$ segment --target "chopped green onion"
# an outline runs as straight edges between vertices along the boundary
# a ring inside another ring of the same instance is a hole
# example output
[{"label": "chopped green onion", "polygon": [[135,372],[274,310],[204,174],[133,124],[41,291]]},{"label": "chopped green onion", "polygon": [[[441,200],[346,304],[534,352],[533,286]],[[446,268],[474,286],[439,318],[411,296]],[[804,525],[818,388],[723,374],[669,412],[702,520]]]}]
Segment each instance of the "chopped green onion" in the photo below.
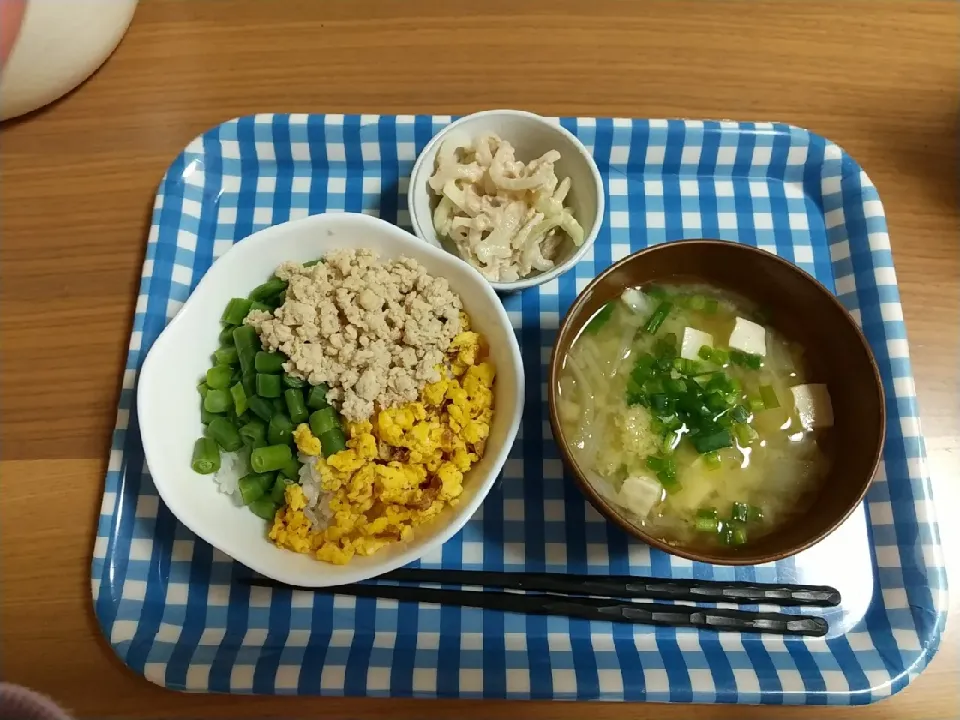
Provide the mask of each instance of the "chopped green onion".
[{"label": "chopped green onion", "polygon": [[750,414],[747,408],[742,405],[738,404],[731,409],[730,416],[733,421],[737,423],[745,423],[749,421]]},{"label": "chopped green onion", "polygon": [[695,522],[696,531],[716,533],[717,531],[718,521],[716,517],[701,516],[698,512]]},{"label": "chopped green onion", "polygon": [[663,444],[663,448],[664,452],[672,452],[678,443],[679,441],[679,435],[674,431],[670,430],[665,433]]},{"label": "chopped green onion", "polygon": [[730,530],[730,540],[729,544],[736,546],[741,546],[746,544],[748,539],[747,530],[743,525],[734,525]]},{"label": "chopped green onion", "polygon": [[733,441],[729,432],[726,428],[721,428],[710,433],[690,435],[691,441],[698,453],[702,454],[733,446]]},{"label": "chopped green onion", "polygon": [[748,518],[749,522],[760,522],[764,520],[764,515],[760,507],[754,505],[750,505],[748,511]]},{"label": "chopped green onion", "polygon": [[715,298],[707,298],[707,300],[704,308],[704,312],[712,314],[717,312],[719,307],[719,301]]},{"label": "chopped green onion", "polygon": [[752,393],[748,395],[747,400],[749,410],[754,413],[764,410],[766,407],[762,399],[759,395]]},{"label": "chopped green onion", "polygon": [[721,458],[718,452],[714,451],[703,454],[702,456],[704,464],[709,470],[719,469],[722,463]]},{"label": "chopped green onion", "polygon": [[196,442],[193,451],[191,465],[193,470],[200,474],[211,474],[219,470],[221,464],[220,451],[216,441],[208,437],[201,437]]},{"label": "chopped green onion", "polygon": [[593,316],[587,324],[585,329],[586,333],[595,334],[610,320],[615,308],[615,301],[609,301]]},{"label": "chopped green onion", "polygon": [[713,351],[711,347],[707,345],[702,345],[698,351],[698,356],[703,360],[709,362],[713,361]]},{"label": "chopped green onion", "polygon": [[743,523],[747,522],[749,514],[749,505],[741,502],[735,502],[732,504],[731,515],[731,520],[737,522]]},{"label": "chopped green onion", "polygon": [[766,409],[775,409],[780,407],[780,403],[774,388],[770,385],[761,385],[759,389],[760,396]]},{"label": "chopped green onion", "polygon": [[668,301],[664,300],[658,306],[647,321],[644,327],[645,332],[649,334],[655,334],[669,314],[672,308],[672,303]]},{"label": "chopped green onion", "polygon": [[666,380],[664,384],[667,392],[678,394],[686,392],[687,387],[685,382],[680,379],[671,379]]},{"label": "chopped green onion", "polygon": [[734,426],[734,430],[738,443],[742,446],[749,445],[759,437],[756,431],[749,425],[745,423],[739,423]]},{"label": "chopped green onion", "polygon": [[714,348],[711,353],[711,358],[713,363],[722,367],[725,367],[730,361],[730,357],[728,352],[722,349]]},{"label": "chopped green onion", "polygon": [[221,317],[221,322],[226,325],[233,325],[238,326],[242,324],[251,307],[251,301],[244,298],[232,298],[228,303]]},{"label": "chopped green onion", "polygon": [[707,305],[708,298],[700,294],[693,294],[688,300],[688,307],[693,310],[697,311],[701,311],[705,309]]}]

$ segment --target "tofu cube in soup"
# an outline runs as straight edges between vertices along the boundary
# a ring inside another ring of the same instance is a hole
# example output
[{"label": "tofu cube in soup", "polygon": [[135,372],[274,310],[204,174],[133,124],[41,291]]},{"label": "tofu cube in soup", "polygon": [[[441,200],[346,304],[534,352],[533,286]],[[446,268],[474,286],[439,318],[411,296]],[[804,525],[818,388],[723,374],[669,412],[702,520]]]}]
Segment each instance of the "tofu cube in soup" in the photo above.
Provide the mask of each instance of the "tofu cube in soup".
[{"label": "tofu cube in soup", "polygon": [[655,479],[644,476],[632,476],[625,479],[619,493],[621,501],[626,508],[641,518],[646,518],[654,506],[661,500],[662,492],[662,485]]},{"label": "tofu cube in soup", "polygon": [[730,348],[754,355],[766,356],[766,331],[764,327],[741,317],[736,317],[735,324],[728,342]]},{"label": "tofu cube in soup", "polygon": [[680,355],[683,359],[695,360],[699,360],[699,350],[704,346],[713,347],[713,335],[687,326],[684,330],[681,346]]},{"label": "tofu cube in soup", "polygon": [[795,407],[803,427],[808,430],[829,427],[833,426],[834,420],[831,400],[826,384],[804,384],[790,388],[794,398]]}]

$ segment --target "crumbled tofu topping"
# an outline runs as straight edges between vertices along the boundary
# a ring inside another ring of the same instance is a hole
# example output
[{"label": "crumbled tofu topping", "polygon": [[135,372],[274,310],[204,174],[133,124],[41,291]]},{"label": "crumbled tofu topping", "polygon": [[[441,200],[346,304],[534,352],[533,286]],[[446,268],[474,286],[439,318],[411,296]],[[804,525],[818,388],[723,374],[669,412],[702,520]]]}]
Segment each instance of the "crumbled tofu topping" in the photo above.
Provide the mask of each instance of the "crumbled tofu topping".
[{"label": "crumbled tofu topping", "polygon": [[374,251],[362,249],[331,251],[322,262],[307,268],[295,262],[282,263],[275,275],[289,283],[284,304],[273,312],[252,311],[245,320],[258,331],[264,350],[281,351],[290,358],[284,369],[293,376],[330,387],[327,396],[352,423],[369,419],[376,408],[383,409],[415,401],[426,384],[440,381],[439,369],[454,337],[461,333],[461,298],[450,289],[447,279],[430,276],[417,261],[406,257],[382,262]]}]

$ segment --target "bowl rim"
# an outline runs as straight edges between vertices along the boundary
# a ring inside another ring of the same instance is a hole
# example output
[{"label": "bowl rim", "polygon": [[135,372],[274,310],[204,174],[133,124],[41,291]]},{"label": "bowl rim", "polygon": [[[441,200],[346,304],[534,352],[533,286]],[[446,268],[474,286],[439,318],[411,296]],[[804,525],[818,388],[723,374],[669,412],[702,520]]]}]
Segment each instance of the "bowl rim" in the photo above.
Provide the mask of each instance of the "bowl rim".
[{"label": "bowl rim", "polygon": [[[448,509],[455,515],[450,523],[439,530],[415,552],[408,548],[362,570],[354,569],[330,576],[330,582],[319,581],[320,574],[294,578],[289,573],[248,558],[240,559],[233,546],[227,548],[204,524],[189,523],[182,519],[180,509],[188,500],[180,498],[172,482],[164,482],[150,467],[150,459],[162,453],[147,433],[157,423],[143,422],[142,417],[156,416],[158,411],[152,410],[147,387],[163,381],[162,358],[166,356],[162,349],[170,343],[192,303],[199,304],[203,289],[217,280],[211,270],[232,252],[240,255],[251,252],[254,245],[267,245],[275,233],[288,231],[291,225],[322,225],[326,222],[359,224],[366,232],[384,233],[401,248],[406,243],[424,253],[436,256],[441,262],[462,265],[479,280],[484,280],[476,270],[456,256],[434,247],[423,247],[414,236],[399,227],[379,218],[360,213],[328,212],[287,221],[266,227],[233,244],[225,253],[215,260],[173,318],[166,323],[147,353],[137,373],[136,399],[145,471],[149,472],[159,497],[178,521],[199,538],[251,570],[284,583],[320,587],[357,582],[375,577],[416,560],[456,535],[476,513],[493,488],[508,458],[520,428],[525,404],[525,373],[518,341],[506,311],[496,294],[486,282],[478,282],[479,291],[494,308],[493,312],[505,328],[512,368],[518,387],[516,404],[506,421],[508,425],[506,439],[478,492],[470,501]],[[319,567],[326,567],[326,563],[317,562]]]},{"label": "bowl rim", "polygon": [[[583,243],[564,261],[545,272],[512,282],[505,282],[485,280],[498,292],[513,292],[543,284],[560,276],[576,265],[594,244],[604,223],[606,208],[604,183],[595,159],[579,138],[561,125],[533,112],[513,109],[492,109],[475,112],[458,118],[437,132],[427,143],[417,157],[410,174],[407,196],[411,225],[416,237],[427,244],[440,247],[429,238],[436,238],[436,233],[426,231],[416,209],[415,197],[421,194],[417,189],[424,184],[417,181],[422,176],[428,155],[441,144],[445,137],[459,126],[477,118],[491,116],[507,116],[520,117],[533,120],[554,132],[558,133],[574,146],[586,163],[594,180],[596,200],[596,213],[591,231],[584,239]],[[432,231],[432,218],[427,227]]]},{"label": "bowl rim", "polygon": [[[669,241],[641,249],[614,263],[594,278],[576,297],[559,326],[552,350],[548,374],[548,407],[552,432],[563,459],[580,489],[598,512],[633,537],[651,546],[673,555],[694,561],[723,566],[745,566],[777,561],[793,556],[819,543],[839,528],[862,502],[874,480],[882,457],[886,431],[886,399],[881,376],[872,350],[860,327],[836,296],[812,275],[791,262],[758,247],[720,239],[693,238]],[[581,308],[596,286],[617,269],[640,256],[654,253],[679,244],[705,246],[723,246],[725,250],[750,252],[764,257],[767,261],[777,263],[812,284],[840,310],[866,352],[872,372],[873,384],[879,396],[880,417],[879,432],[875,444],[870,474],[854,502],[827,528],[812,538],[791,548],[776,553],[748,556],[715,556],[682,547],[674,546],[647,533],[641,528],[627,521],[597,492],[587,480],[570,452],[561,427],[556,401],[556,386],[561,358],[558,352],[560,339],[573,315]]]}]

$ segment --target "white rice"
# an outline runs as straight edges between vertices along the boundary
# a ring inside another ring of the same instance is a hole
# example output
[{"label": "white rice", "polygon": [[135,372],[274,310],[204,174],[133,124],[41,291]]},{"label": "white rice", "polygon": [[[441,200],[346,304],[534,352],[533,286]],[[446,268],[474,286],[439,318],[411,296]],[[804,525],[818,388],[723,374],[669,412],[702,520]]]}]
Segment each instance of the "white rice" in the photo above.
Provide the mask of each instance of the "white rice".
[{"label": "white rice", "polygon": [[235,453],[221,453],[221,466],[215,477],[220,492],[230,496],[234,503],[240,506],[244,505],[238,489],[238,482],[240,478],[249,473],[249,451],[246,447]]},{"label": "white rice", "polygon": [[304,513],[314,529],[319,530],[325,529],[332,518],[332,512],[329,506],[330,493],[321,490],[321,476],[315,465],[316,459],[301,453],[298,457],[303,464],[299,472],[300,482],[306,502]]}]

